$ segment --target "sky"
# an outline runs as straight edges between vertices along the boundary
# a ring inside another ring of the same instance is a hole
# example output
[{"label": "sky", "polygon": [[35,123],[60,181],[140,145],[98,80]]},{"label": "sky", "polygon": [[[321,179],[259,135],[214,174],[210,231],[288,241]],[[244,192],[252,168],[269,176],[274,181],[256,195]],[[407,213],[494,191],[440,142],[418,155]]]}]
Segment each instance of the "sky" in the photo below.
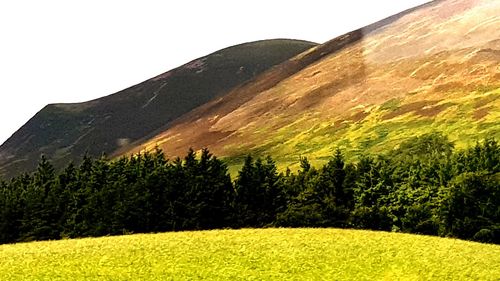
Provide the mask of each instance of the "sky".
[{"label": "sky", "polygon": [[11,0],[0,1],[0,145],[48,103],[82,102],[111,94],[136,84],[195,59],[229,46],[252,41],[277,38],[301,39],[321,43],[348,32],[428,1],[422,0],[314,0],[303,1],[289,0],[255,0],[251,1],[225,0],[180,0],[176,1],[158,0]]}]

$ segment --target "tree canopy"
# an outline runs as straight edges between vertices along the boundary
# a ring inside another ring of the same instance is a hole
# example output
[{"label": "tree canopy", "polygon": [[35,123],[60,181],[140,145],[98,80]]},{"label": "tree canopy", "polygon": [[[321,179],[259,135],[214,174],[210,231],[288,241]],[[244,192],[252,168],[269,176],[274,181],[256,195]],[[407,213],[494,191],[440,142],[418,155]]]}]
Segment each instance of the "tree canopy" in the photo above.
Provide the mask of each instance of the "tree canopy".
[{"label": "tree canopy", "polygon": [[56,171],[48,159],[42,156],[36,172],[16,177],[7,182],[0,180],[0,243],[80,237],[202,229],[279,226],[288,227],[338,227],[372,229],[444,236],[500,244],[500,151],[498,142],[493,139],[486,139],[467,149],[457,150],[442,134],[429,134],[407,141],[391,152],[378,155],[363,155],[355,162],[346,160],[340,150],[333,151],[330,161],[321,167],[313,167],[307,158],[300,158],[300,168],[296,171],[279,172],[273,159],[248,156],[233,183],[225,163],[205,149],[198,153],[190,149],[184,158],[166,159],[162,151],[158,150],[110,161],[104,158],[94,159],[85,155],[80,165],[69,163],[63,171]]}]

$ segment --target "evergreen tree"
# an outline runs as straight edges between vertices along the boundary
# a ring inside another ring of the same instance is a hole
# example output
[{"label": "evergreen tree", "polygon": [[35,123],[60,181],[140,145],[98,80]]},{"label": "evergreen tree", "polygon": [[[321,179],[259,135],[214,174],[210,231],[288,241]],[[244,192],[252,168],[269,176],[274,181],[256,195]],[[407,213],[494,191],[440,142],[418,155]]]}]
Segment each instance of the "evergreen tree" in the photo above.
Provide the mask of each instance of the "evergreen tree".
[{"label": "evergreen tree", "polygon": [[466,172],[454,178],[444,195],[444,201],[441,211],[444,227],[442,235],[449,235],[455,237],[466,239],[472,239],[484,242],[500,243],[500,174],[490,175],[484,172]]},{"label": "evergreen tree", "polygon": [[34,174],[31,182],[29,183],[24,191],[23,198],[24,209],[21,226],[21,241],[30,241],[39,239],[44,240],[57,238],[58,236],[57,229],[54,229],[53,221],[57,220],[54,213],[54,201],[52,200],[51,191],[55,184],[55,171],[52,165],[45,156],[42,155],[38,165],[37,170]]},{"label": "evergreen tree", "polygon": [[160,149],[112,161],[84,156],[79,168],[70,163],[63,171],[57,173],[46,157],[42,156],[36,172],[15,177],[8,182],[0,181],[0,243],[78,237],[112,235],[135,232],[151,232],[175,230],[235,227],[260,227],[273,225],[300,227],[352,227],[449,236],[485,242],[500,243],[500,149],[495,139],[487,139],[466,150],[452,151],[453,145],[439,133],[421,136],[404,143],[395,151],[373,157],[364,155],[356,162],[347,163],[338,149],[329,162],[319,169],[314,168],[306,158],[300,158],[300,168],[295,174],[288,168],[285,175],[278,173],[275,162],[269,157],[264,160],[248,156],[233,186],[225,164],[205,149],[198,155],[191,149],[183,159],[167,160]]},{"label": "evergreen tree", "polygon": [[250,156],[247,156],[243,166],[235,182],[236,197],[235,201],[237,213],[239,220],[238,225],[244,227],[261,227],[270,224],[275,220],[278,213],[284,210],[286,201],[283,185],[283,177],[278,174],[275,162],[268,156],[264,162],[260,157],[255,160]]}]

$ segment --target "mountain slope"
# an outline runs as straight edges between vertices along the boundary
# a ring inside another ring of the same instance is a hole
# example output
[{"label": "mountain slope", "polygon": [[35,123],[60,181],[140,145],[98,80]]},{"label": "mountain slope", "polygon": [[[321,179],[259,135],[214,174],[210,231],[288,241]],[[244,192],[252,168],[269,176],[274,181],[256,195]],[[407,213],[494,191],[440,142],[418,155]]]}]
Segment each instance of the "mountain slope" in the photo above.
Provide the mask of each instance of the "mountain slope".
[{"label": "mountain slope", "polygon": [[112,154],[119,148],[162,129],[168,128],[171,121],[198,106],[226,93],[233,88],[273,66],[317,44],[309,42],[293,40],[267,40],[244,44],[221,50],[112,95],[84,103],[72,104],[52,104],[45,107],[0,147],[0,174],[10,176],[26,170],[33,170],[42,153],[53,159],[57,167],[65,164],[71,160],[78,160],[86,152],[97,156],[103,153]]},{"label": "mountain slope", "polygon": [[174,126],[128,151],[137,152],[144,149],[149,150],[158,145],[171,156],[183,155],[188,147],[198,148],[207,147],[216,154],[239,162],[240,156],[248,153],[273,155],[282,164],[297,162],[299,155],[307,156],[315,162],[328,158],[336,147],[342,148],[350,157],[362,152],[377,152],[393,148],[409,137],[432,131],[442,131],[460,146],[473,143],[486,136],[500,137],[500,28],[500,1],[448,0],[433,2],[402,13],[367,27],[347,34],[310,50],[262,74],[249,83],[237,88],[226,95],[202,106],[176,120]]}]

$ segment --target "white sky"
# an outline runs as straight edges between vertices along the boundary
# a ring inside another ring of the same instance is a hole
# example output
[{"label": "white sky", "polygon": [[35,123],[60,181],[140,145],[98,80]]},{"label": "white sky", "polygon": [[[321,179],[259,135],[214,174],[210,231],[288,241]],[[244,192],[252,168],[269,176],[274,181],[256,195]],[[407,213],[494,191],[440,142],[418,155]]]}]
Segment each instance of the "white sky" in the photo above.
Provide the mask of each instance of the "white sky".
[{"label": "white sky", "polygon": [[301,39],[322,43],[337,36],[428,1],[424,0],[312,0],[305,1],[265,0],[242,1],[234,0],[180,0],[172,1],[138,0],[134,1],[122,0],[0,0],[0,145],[46,104],[64,102],[80,102],[111,94],[174,68],[196,58],[235,44],[264,39],[281,38]]}]

